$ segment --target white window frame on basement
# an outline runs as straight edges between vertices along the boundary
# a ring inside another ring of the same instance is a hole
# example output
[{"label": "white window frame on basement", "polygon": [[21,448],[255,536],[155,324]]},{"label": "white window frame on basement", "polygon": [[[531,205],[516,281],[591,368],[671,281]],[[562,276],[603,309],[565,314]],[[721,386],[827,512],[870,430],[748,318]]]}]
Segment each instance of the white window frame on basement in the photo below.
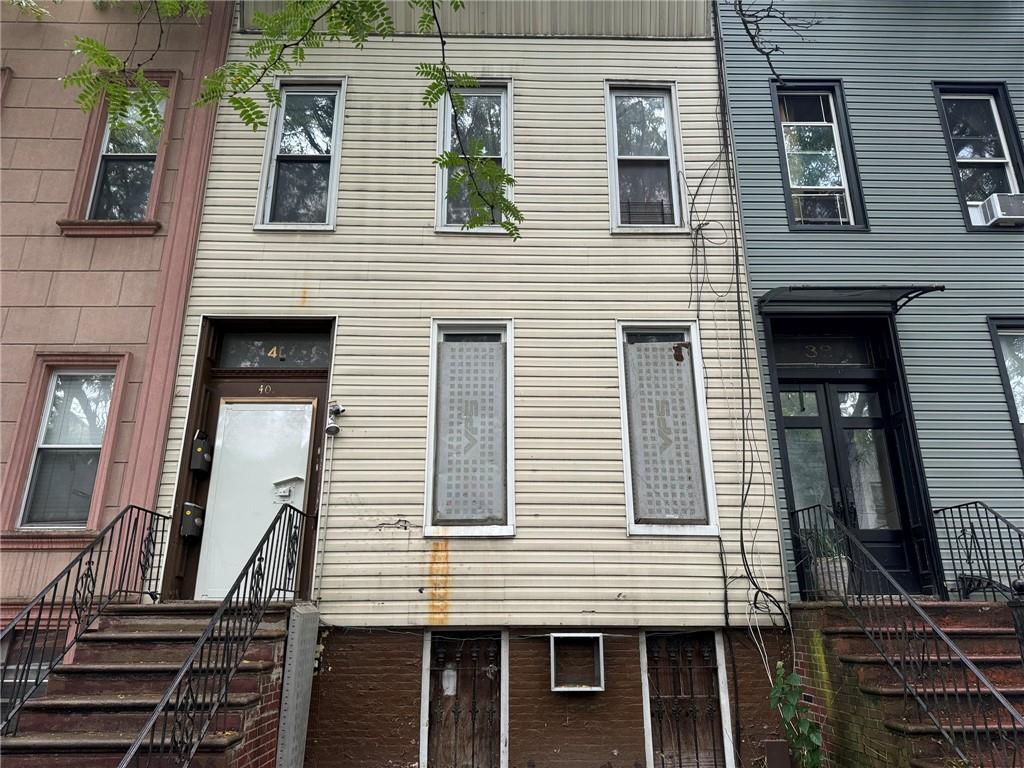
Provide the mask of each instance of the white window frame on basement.
[{"label": "white window frame on basement", "polygon": [[[704,370],[701,351],[699,325],[697,321],[621,321],[616,322],[616,335],[620,416],[627,524],[627,534],[632,535],[684,536],[718,536],[720,532],[711,448]],[[707,516],[707,523],[697,524],[661,524],[637,523],[635,517],[629,435],[629,427],[624,348],[627,333],[675,332],[682,331],[687,334],[691,347],[695,393]]]},{"label": "white window frame on basement", "polygon": [[[500,630],[501,639],[500,652],[501,659],[500,682],[500,768],[508,768],[509,752],[509,630]],[[422,660],[419,765],[428,766],[428,740],[429,718],[431,638],[432,632],[428,630],[423,632],[423,649]],[[494,632],[496,630],[478,630]]]},{"label": "white window frame on basement", "polygon": [[[605,80],[605,93],[609,194],[609,228],[611,233],[637,234],[689,233],[685,164],[679,117],[680,113],[677,87],[675,81],[627,81]],[[614,96],[621,93],[637,95],[641,94],[660,93],[666,97],[670,121],[667,133],[669,148],[670,172],[673,184],[674,224],[651,224],[634,225],[621,223],[618,180],[618,136]]]},{"label": "white window frame on basement", "polygon": [[[460,93],[468,95],[479,94],[501,94],[502,100],[502,166],[509,175],[514,176],[513,129],[512,125],[513,105],[513,79],[500,77],[478,80],[478,86],[473,88],[457,89]],[[489,225],[465,230],[460,223],[447,223],[447,173],[445,169],[438,167],[435,174],[435,231],[447,233],[478,234],[501,234],[505,232],[500,225]],[[453,112],[450,100],[447,94],[439,102],[437,141],[438,154],[455,148],[449,145]],[[514,187],[509,187],[506,191],[506,197],[514,203]]]},{"label": "white window frame on basement", "polygon": [[[511,537],[515,535],[514,438],[514,324],[511,319],[446,319],[432,318],[431,323],[429,356],[426,467],[424,495],[424,536],[445,538],[466,537]],[[506,520],[504,525],[467,525],[451,526],[435,525],[433,521],[433,498],[437,427],[437,358],[438,344],[447,330],[462,333],[501,333],[501,339],[506,345]]]},{"label": "white window frame on basement", "polygon": [[[253,230],[266,231],[334,231],[336,227],[340,164],[347,83],[347,77],[329,78],[275,79],[275,86],[282,98],[281,106],[272,109],[266,136]],[[270,211],[273,201],[277,151],[279,146],[284,113],[285,100],[287,91],[296,92],[332,92],[336,94],[332,151],[329,174],[327,209],[327,220],[323,222],[270,222]]]},{"label": "white window frame on basement", "polygon": [[[725,762],[726,768],[736,768],[728,683],[725,665],[726,661],[723,634],[721,630],[714,630],[716,654],[716,667],[719,691],[719,701]],[[653,740],[648,671],[647,642],[646,631],[641,630],[639,634],[644,730],[646,768],[656,768],[653,749]],[[681,629],[659,629],[660,632],[670,631],[685,632],[692,628]],[[700,630],[694,628],[693,631],[712,631],[706,629]]]}]

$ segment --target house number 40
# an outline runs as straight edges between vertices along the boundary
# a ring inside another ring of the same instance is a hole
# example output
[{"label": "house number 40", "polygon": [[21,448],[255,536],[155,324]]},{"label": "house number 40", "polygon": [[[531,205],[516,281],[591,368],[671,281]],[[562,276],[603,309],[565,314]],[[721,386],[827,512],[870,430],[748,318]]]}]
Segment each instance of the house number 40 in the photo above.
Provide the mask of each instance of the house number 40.
[{"label": "house number 40", "polygon": [[262,395],[272,394],[272,386],[268,384],[260,384],[258,388],[258,393]]}]

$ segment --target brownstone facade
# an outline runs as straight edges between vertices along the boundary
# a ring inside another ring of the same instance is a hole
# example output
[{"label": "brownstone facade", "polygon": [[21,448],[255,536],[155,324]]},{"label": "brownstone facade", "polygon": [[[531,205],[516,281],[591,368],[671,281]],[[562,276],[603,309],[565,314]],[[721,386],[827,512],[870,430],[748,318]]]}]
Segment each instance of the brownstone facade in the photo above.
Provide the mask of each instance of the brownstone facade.
[{"label": "brownstone facade", "polygon": [[[605,691],[593,693],[555,693],[550,690],[549,644],[545,629],[515,628],[509,634],[509,768],[643,768],[645,764],[641,664],[638,632],[610,627],[605,633]],[[423,634],[414,630],[370,630],[334,628],[323,632],[320,670],[314,680],[307,738],[306,768],[392,768],[419,765]],[[731,705],[730,724],[736,737],[737,765],[751,765],[763,755],[763,742],[778,738],[777,717],[768,706],[769,684],[761,658],[745,630],[730,630],[731,644],[726,641],[726,667]],[[785,648],[782,632],[765,632],[771,664]]]}]

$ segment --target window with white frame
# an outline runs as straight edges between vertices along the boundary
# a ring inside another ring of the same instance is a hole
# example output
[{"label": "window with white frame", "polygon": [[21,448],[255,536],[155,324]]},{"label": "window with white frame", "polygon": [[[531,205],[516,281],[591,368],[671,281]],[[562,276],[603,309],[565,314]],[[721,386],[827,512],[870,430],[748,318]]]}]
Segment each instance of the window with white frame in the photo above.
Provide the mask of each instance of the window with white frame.
[{"label": "window with white frame", "polygon": [[629,532],[640,534],[713,534],[717,528],[699,346],[694,324],[657,327],[619,325],[620,384],[622,401],[625,476]]},{"label": "window with white frame", "polygon": [[511,384],[511,324],[471,324],[435,324],[431,358],[432,381],[425,534],[430,535],[510,535],[514,532],[512,480],[510,468],[512,411]]},{"label": "window with white frame", "polygon": [[970,223],[983,226],[981,203],[994,193],[1018,193],[1021,188],[1007,139],[1008,127],[1004,123],[999,104],[1000,90],[958,90],[954,87],[940,87],[940,100],[942,111],[942,120],[955,169],[955,176],[962,201],[967,207]]},{"label": "window with white frame", "polygon": [[674,101],[672,88],[609,86],[609,143],[613,225],[617,228],[679,226],[682,221],[677,138],[674,116]]},{"label": "window with white frame", "polygon": [[[484,159],[500,166],[512,175],[512,162],[508,83],[501,83],[457,91],[462,97],[463,107],[457,116],[447,95],[443,101],[442,150],[455,152],[464,157],[473,153],[475,147],[480,147]],[[452,169],[438,169],[438,200],[443,202],[438,213],[439,227],[458,229],[468,221],[471,212],[470,183],[462,184],[456,190],[448,189]],[[494,210],[495,224],[500,221],[500,211]],[[483,189],[483,196],[489,195],[489,190]]]},{"label": "window with white frame", "polygon": [[817,91],[801,89],[788,90],[780,88],[777,92],[779,113],[792,219],[796,225],[849,225],[857,223],[847,170],[842,139],[833,91]]},{"label": "window with white frame", "polygon": [[[120,123],[114,124],[108,117],[102,142],[88,218],[95,220],[118,220],[131,221],[145,219],[148,210],[162,129],[154,129],[143,122],[140,110],[133,105]],[[163,100],[160,104],[161,115],[166,107]]]},{"label": "window with white frame", "polygon": [[114,373],[110,371],[56,371],[51,376],[25,500],[22,526],[83,526],[87,523],[102,445],[112,400]]},{"label": "window with white frame", "polygon": [[340,122],[342,106],[342,87],[337,84],[319,85],[284,85],[281,90],[281,102],[275,113],[273,138],[265,171],[265,189],[262,202],[260,223],[265,225],[316,228],[333,227],[336,204]]}]

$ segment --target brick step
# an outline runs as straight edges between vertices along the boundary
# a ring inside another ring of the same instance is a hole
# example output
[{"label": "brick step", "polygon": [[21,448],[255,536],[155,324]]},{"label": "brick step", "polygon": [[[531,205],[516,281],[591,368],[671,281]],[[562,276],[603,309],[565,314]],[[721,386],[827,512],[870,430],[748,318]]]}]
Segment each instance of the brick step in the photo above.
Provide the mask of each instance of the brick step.
[{"label": "brick step", "polygon": [[[996,627],[947,627],[942,629],[958,647],[968,656],[974,653],[993,655],[1004,655],[1019,654],[1019,643],[1012,625]],[[832,646],[837,654],[867,654],[876,652],[875,646],[865,630],[857,626],[837,626],[824,628],[821,632],[832,637]],[[907,636],[905,628],[893,627],[868,627],[868,631],[884,646],[903,642],[900,638]],[[918,644],[923,642],[940,643],[933,632],[929,630],[910,642]]]},{"label": "brick step", "polygon": [[[925,597],[916,597],[919,603],[927,615],[943,629],[955,627],[968,627],[1013,626],[1013,621],[1008,606],[1003,602],[961,601],[942,601],[932,600]],[[839,602],[797,603],[797,610],[817,610],[823,613],[820,626],[846,626],[851,624],[851,612]],[[885,615],[895,621],[896,617],[905,616],[919,622],[919,614],[907,606],[897,603],[884,609]],[[879,608],[854,608],[853,612],[865,618],[868,624],[873,623],[872,618],[878,615]]]},{"label": "brick step", "polygon": [[[158,705],[161,697],[157,695],[129,696],[91,695],[74,695],[54,696],[48,692],[45,696],[27,701],[22,708],[18,723],[18,733],[25,736],[46,733],[76,733],[101,734],[109,731],[140,730]],[[259,701],[259,692],[238,694],[229,694],[227,702],[218,709],[217,724],[226,731],[243,731],[245,710]],[[205,701],[201,698],[197,706],[205,705]]]},{"label": "brick step", "polygon": [[[115,659],[119,662],[174,661],[183,662],[201,636],[201,631],[185,630],[179,631],[154,631],[122,632],[89,630],[78,640],[75,662],[105,662]],[[249,660],[269,660],[274,658],[275,644],[287,636],[283,629],[258,629],[244,657]],[[229,639],[231,635],[215,634],[212,640],[219,641]]]},{"label": "brick step", "polygon": [[[910,694],[906,693],[902,686],[892,685],[860,685],[860,691],[879,698],[879,710],[883,717],[900,719],[909,712],[912,720],[918,717],[919,706]],[[941,721],[948,720],[953,721],[963,713],[967,705],[964,691],[946,690],[925,687],[918,690],[930,709]],[[971,687],[971,707],[977,712],[986,716],[1008,718],[1005,709],[988,688],[980,690]],[[1024,687],[999,689],[999,693],[1018,709],[1024,708]]]},{"label": "brick step", "polygon": [[[979,720],[973,723],[964,724],[942,721],[945,728],[954,735],[969,738],[976,733],[986,733],[996,736],[1000,734],[1009,738],[1019,738],[1024,736],[1024,729],[1009,721],[1008,715],[1004,715],[1000,722]],[[883,722],[889,730],[909,736],[941,736],[940,728],[929,721],[922,722],[888,719]]]},{"label": "brick step", "polygon": [[[944,743],[946,751],[944,755],[936,757],[913,757],[909,763],[910,768],[948,768],[959,765],[950,748]],[[1011,755],[970,755],[972,768],[1004,768],[1008,765],[1012,765],[1012,752]]]},{"label": "brick step", "polygon": [[[966,654],[995,687],[1024,687],[1024,668],[1019,654]],[[899,685],[899,678],[884,659],[876,653],[870,654],[847,654],[838,656],[845,663],[857,665],[858,684],[863,685]],[[949,666],[948,657],[933,656],[923,661],[930,664]],[[922,661],[916,658],[915,662]]]},{"label": "brick step", "polygon": [[[220,603],[187,603],[165,603],[146,605],[130,605],[112,606],[105,610],[95,621],[91,629],[95,631],[140,631],[149,630],[156,631],[170,628],[184,631],[192,629],[200,632],[206,628]],[[287,607],[274,603],[265,613],[261,628],[268,629],[282,629],[286,627],[288,614]]]},{"label": "brick step", "polygon": [[[117,663],[76,663],[58,665],[48,679],[48,693],[56,695],[75,693],[132,694],[163,693],[181,667],[179,662],[149,662],[129,664]],[[231,684],[231,692],[238,693],[258,691],[259,673],[271,670],[274,665],[272,661],[243,661]],[[202,669],[214,670],[219,668],[207,666]]]},{"label": "brick step", "polygon": [[[5,737],[3,741],[3,768],[116,768],[137,736],[137,732],[120,731],[111,733],[87,734],[47,734]],[[189,768],[228,768],[231,763],[230,749],[241,741],[243,735],[239,731],[207,734]],[[171,768],[176,765],[174,760],[163,756],[153,758],[149,765],[153,768]]]}]

